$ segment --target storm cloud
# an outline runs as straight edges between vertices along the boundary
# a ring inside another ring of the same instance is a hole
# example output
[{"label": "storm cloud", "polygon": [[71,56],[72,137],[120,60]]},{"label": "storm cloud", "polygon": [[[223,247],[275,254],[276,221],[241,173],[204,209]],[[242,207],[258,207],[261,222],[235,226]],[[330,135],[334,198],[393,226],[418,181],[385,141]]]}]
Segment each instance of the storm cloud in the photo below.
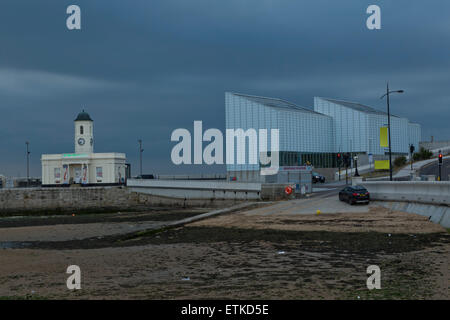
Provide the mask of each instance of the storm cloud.
[{"label": "storm cloud", "polygon": [[[84,108],[95,121],[95,152],[125,152],[136,174],[138,163],[138,138],[144,141],[144,171],[148,173],[221,172],[225,167],[176,166],[171,163],[170,152],[174,144],[170,139],[171,131],[181,127],[192,130],[194,120],[202,120],[204,128],[225,128],[224,91],[230,91],[281,98],[311,108],[314,95],[356,101],[383,110],[386,102],[380,99],[389,80],[392,89],[405,89],[405,94],[392,96],[392,112],[422,124],[422,139],[450,139],[450,90],[450,19],[450,3],[441,0],[417,1],[398,0],[394,1],[254,0],[107,0],[39,0],[2,0],[0,6],[0,174],[25,176],[25,141],[30,141],[32,156],[31,175],[40,177],[40,154],[73,152],[73,119]],[[66,27],[66,8],[72,4],[80,5],[82,15],[82,30],[69,31]],[[382,29],[371,31],[366,28],[366,8],[372,4],[380,5],[382,14]]]}]

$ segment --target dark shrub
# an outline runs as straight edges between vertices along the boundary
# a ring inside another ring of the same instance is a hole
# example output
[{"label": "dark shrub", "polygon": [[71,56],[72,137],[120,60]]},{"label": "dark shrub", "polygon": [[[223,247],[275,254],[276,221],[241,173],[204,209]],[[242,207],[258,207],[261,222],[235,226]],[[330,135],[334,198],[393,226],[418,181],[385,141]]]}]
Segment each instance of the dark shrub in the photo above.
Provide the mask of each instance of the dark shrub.
[{"label": "dark shrub", "polygon": [[394,161],[394,166],[396,167],[400,167],[406,164],[407,160],[405,156],[401,156],[397,158]]}]

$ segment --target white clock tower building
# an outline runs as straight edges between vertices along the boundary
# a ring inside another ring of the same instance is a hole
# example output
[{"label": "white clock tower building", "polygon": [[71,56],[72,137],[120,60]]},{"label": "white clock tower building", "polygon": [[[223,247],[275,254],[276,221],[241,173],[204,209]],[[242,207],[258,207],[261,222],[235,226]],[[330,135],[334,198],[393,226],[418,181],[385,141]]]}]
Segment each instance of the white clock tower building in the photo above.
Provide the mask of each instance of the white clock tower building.
[{"label": "white clock tower building", "polygon": [[89,154],[94,152],[93,125],[93,121],[90,117],[88,113],[83,110],[77,117],[74,122],[75,122],[75,154]]},{"label": "white clock tower building", "polygon": [[74,121],[74,125],[75,133],[74,137],[75,147],[75,153],[51,154],[43,154],[41,158],[42,166],[42,185],[47,186],[57,186],[74,184],[85,185],[96,185],[100,184],[107,185],[125,184],[126,176],[129,171],[129,166],[126,162],[126,155],[123,153],[110,152],[112,153],[94,153],[93,119],[83,110]]}]

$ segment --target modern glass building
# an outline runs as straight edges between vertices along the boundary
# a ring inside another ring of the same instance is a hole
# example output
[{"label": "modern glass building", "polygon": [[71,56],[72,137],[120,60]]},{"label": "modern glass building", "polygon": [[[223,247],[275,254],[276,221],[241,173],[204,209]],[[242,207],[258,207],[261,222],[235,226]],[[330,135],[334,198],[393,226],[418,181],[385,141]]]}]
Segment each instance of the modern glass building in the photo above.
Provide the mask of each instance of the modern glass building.
[{"label": "modern glass building", "polygon": [[[318,97],[314,97],[314,110],[280,99],[225,92],[226,129],[241,129],[245,131],[249,129],[267,129],[269,138],[268,145],[270,147],[270,129],[279,129],[279,156],[281,170],[294,170],[298,166],[311,165],[315,168],[327,168],[331,172],[333,168],[337,168],[337,154],[347,152],[360,155],[362,165],[367,160],[369,153],[379,158],[385,156],[387,149],[380,147],[380,127],[387,126],[387,117],[386,113],[358,103]],[[408,155],[410,143],[418,148],[421,135],[421,129],[419,124],[411,123],[408,119],[396,116],[391,116],[391,130],[392,150],[393,154]],[[267,177],[260,177],[260,171],[261,167],[258,154],[258,163],[232,164],[227,163],[227,172],[229,177],[241,181],[267,181]],[[246,159],[250,150],[246,148]],[[238,156],[235,148],[234,159]]]},{"label": "modern glass building", "polygon": [[[380,147],[380,127],[387,127],[388,122],[387,113],[375,109],[355,102],[351,102],[319,97],[314,97],[314,111],[331,116],[333,118],[334,130],[334,147],[336,152],[344,152],[379,155],[384,155],[388,152],[387,148]],[[421,128],[419,124],[411,123],[408,119],[391,114],[391,135],[392,153],[399,155],[407,155],[409,152],[409,145],[412,144],[418,149],[421,135]]]}]

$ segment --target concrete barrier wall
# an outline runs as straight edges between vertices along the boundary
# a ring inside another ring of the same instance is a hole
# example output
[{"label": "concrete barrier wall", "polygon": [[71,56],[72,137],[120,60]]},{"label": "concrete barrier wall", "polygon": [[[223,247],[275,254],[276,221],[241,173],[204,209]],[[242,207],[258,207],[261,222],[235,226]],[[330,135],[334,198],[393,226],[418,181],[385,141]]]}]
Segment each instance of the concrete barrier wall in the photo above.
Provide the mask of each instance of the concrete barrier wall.
[{"label": "concrete barrier wall", "polygon": [[175,199],[198,200],[202,199],[215,200],[232,200],[236,201],[255,200],[276,200],[288,198],[283,190],[289,184],[273,184],[247,183],[220,181],[177,181],[129,179],[127,183],[128,188],[133,192],[172,198]]},{"label": "concrete barrier wall", "polygon": [[156,175],[156,179],[163,180],[226,180],[228,175],[224,174],[191,174],[189,175]]},{"label": "concrete barrier wall", "polygon": [[365,181],[360,183],[370,191],[371,200],[378,200],[382,206],[395,210],[419,214],[427,217],[433,222],[438,223],[447,228],[450,228],[450,182],[424,181],[406,181],[392,182],[386,181],[369,182]]},{"label": "concrete barrier wall", "polygon": [[70,212],[92,212],[96,213],[116,211],[131,211],[146,210],[158,207],[206,207],[210,208],[217,207],[225,207],[237,204],[242,201],[231,199],[180,199],[134,192],[128,188],[124,187],[82,187],[78,188],[30,188],[0,189],[0,215],[21,214],[52,214]]},{"label": "concrete barrier wall", "polygon": [[[429,150],[442,148],[445,147],[449,147],[450,145],[450,140],[445,140],[447,141],[438,141],[428,142],[430,141],[424,142],[420,142],[419,147],[424,147],[424,148]],[[418,151],[420,150],[415,150]]]},{"label": "concrete barrier wall", "polygon": [[264,200],[278,200],[291,198],[285,193],[285,189],[287,185],[288,184],[263,184],[262,186],[261,195],[261,199]]},{"label": "concrete barrier wall", "polygon": [[260,200],[261,188],[261,183],[243,183],[235,182],[217,181],[169,180],[154,180],[128,179],[127,186],[131,191],[141,193],[180,199],[219,199],[242,200]]},{"label": "concrete barrier wall", "polygon": [[420,215],[428,217],[430,221],[441,225],[446,228],[450,228],[450,207],[446,206],[429,205],[425,204],[404,202],[399,202],[381,201],[378,203],[382,206],[395,211],[399,211],[420,214]]},{"label": "concrete barrier wall", "polygon": [[369,182],[365,181],[360,183],[367,188],[371,195],[371,198],[375,200],[404,201],[427,204],[446,205],[450,205],[450,182],[424,181],[397,181],[393,182],[387,181],[371,181]]}]

